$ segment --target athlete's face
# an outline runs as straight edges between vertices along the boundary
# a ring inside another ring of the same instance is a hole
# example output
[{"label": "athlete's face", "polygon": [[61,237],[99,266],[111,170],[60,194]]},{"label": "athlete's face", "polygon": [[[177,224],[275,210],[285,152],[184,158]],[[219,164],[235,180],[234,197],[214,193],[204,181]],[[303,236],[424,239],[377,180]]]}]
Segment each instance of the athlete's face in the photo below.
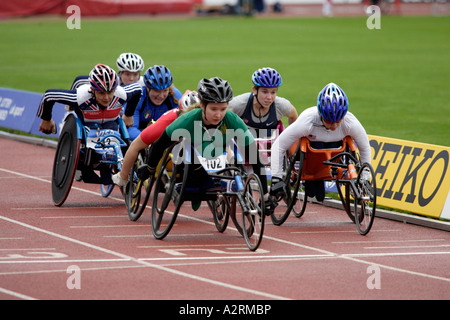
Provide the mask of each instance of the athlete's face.
[{"label": "athlete's face", "polygon": [[97,103],[98,103],[104,107],[107,107],[112,101],[114,96],[115,90],[114,90],[107,92],[102,92],[94,90],[93,90]]},{"label": "athlete's face", "polygon": [[219,103],[210,103],[212,102],[208,103],[206,108],[202,103],[203,115],[203,121],[205,125],[216,125],[220,123],[224,117],[226,113],[227,107],[228,109],[228,104],[227,102]]},{"label": "athlete's face", "polygon": [[140,73],[139,72],[135,72],[123,71],[120,73],[121,83],[125,85],[132,83],[134,83],[138,81],[140,77]]},{"label": "athlete's face", "polygon": [[322,121],[326,129],[329,130],[334,131],[341,125],[342,119],[340,121],[334,122],[328,121],[322,118]]},{"label": "athlete's face", "polygon": [[278,88],[273,88],[259,87],[259,90],[255,87],[253,87],[252,91],[255,96],[257,96],[257,102],[264,108],[269,108],[270,106],[274,101],[277,95]]},{"label": "athlete's face", "polygon": [[168,96],[169,94],[169,88],[168,88],[161,90],[151,89],[147,89],[149,93],[149,97],[151,102],[156,106],[158,106],[162,104]]}]

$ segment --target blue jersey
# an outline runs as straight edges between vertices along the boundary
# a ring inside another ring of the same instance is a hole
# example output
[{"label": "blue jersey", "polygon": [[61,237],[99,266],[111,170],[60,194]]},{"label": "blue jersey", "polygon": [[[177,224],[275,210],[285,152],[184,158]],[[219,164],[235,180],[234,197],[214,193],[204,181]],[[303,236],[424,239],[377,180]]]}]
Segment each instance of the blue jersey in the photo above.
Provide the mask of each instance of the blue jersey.
[{"label": "blue jersey", "polygon": [[174,97],[169,96],[161,105],[155,106],[151,101],[149,97],[145,86],[142,87],[143,94],[135,110],[133,117],[134,125],[128,128],[129,135],[131,140],[134,140],[140,133],[144,129],[148,126],[151,121],[156,121],[167,111],[178,107],[178,103],[175,103],[174,98],[178,100],[181,99],[181,92],[177,89],[173,87],[175,93]]}]

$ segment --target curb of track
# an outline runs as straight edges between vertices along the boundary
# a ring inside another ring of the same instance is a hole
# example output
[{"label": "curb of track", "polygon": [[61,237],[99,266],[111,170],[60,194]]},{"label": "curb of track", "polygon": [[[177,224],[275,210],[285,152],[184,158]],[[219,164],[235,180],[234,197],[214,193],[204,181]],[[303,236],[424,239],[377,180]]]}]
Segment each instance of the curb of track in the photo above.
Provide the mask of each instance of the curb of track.
[{"label": "curb of track", "polygon": [[[376,217],[417,225],[425,227],[437,229],[450,232],[450,222],[419,216],[412,214],[408,214],[381,209],[376,209]],[[58,142],[56,141],[48,139],[21,135],[0,131],[0,138],[3,138],[18,141],[51,148],[56,148]],[[311,202],[339,209],[342,209],[342,204],[339,200],[335,200],[327,197],[322,203],[314,201]]]}]

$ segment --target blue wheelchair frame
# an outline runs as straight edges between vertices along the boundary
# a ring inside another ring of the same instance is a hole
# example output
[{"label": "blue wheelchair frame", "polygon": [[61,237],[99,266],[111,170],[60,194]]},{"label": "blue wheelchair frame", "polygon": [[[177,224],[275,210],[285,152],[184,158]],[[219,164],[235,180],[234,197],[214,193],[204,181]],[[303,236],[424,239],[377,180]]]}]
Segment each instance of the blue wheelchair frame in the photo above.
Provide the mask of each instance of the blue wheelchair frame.
[{"label": "blue wheelchair frame", "polygon": [[[129,144],[129,136],[125,125],[120,117],[117,120],[119,131],[111,130],[113,133],[107,133],[103,136],[100,136],[93,149],[87,147],[89,135],[89,131],[78,116],[74,113],[70,113],[66,117],[64,126],[60,135],[56,152],[52,180],[52,192],[55,205],[60,206],[63,204],[68,195],[74,178],[87,183],[101,184],[101,190],[102,196],[107,197],[112,191],[114,187],[111,177],[113,173],[120,171],[123,158],[123,152],[122,148],[127,148]],[[108,155],[112,153],[112,157],[107,157],[103,158],[102,154]],[[113,136],[118,142],[111,143]],[[71,146],[63,146],[69,144]]]}]

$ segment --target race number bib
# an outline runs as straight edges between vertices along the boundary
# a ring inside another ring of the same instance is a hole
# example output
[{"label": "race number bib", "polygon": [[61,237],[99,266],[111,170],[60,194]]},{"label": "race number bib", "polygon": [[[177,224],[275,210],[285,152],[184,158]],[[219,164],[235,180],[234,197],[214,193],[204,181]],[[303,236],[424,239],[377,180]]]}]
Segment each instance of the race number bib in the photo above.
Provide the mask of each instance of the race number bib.
[{"label": "race number bib", "polygon": [[223,169],[226,167],[227,159],[227,154],[225,153],[215,158],[211,158],[207,159],[198,155],[198,158],[200,162],[203,167],[207,172],[214,171],[218,171]]}]

